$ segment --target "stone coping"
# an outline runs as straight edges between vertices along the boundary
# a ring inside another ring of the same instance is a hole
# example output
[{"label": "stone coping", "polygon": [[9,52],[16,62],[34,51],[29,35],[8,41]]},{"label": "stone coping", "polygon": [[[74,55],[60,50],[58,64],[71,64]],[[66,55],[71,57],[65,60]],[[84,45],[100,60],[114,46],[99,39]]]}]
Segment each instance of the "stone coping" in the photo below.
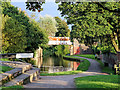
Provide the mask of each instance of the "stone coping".
[{"label": "stone coping", "polygon": [[21,85],[34,81],[32,80],[37,80],[38,75],[40,74],[40,69],[36,68],[30,68],[32,69],[20,75],[14,79],[9,82],[3,85],[6,86],[10,86],[17,85]]},{"label": "stone coping", "polygon": [[28,63],[25,63],[13,61],[2,61],[1,63],[8,66],[14,67],[16,69],[13,69],[4,73],[0,74],[0,86],[2,86],[2,85],[16,77],[29,70],[32,68],[32,65]]}]

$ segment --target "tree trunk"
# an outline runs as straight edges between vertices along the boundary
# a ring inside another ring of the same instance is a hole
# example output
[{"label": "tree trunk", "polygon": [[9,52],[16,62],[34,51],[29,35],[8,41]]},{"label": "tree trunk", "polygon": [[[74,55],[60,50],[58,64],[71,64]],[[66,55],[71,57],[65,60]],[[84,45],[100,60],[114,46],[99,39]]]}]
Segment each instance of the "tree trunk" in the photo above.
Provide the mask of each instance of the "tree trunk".
[{"label": "tree trunk", "polygon": [[117,38],[118,36],[117,40],[118,38],[118,45],[117,58],[117,64],[119,64],[120,62],[120,32],[118,28]]},{"label": "tree trunk", "polygon": [[118,31],[117,36],[118,44],[117,44],[113,35],[111,35],[111,37],[112,43],[117,53],[117,59],[116,63],[117,65],[120,61],[120,33]]}]

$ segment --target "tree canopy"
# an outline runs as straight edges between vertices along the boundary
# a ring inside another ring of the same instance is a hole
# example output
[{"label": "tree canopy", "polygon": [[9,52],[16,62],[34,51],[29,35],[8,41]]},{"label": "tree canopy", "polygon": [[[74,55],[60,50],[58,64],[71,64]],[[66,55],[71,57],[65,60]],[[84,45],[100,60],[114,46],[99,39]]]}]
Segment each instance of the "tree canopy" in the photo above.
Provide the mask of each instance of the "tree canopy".
[{"label": "tree canopy", "polygon": [[[72,38],[76,38],[81,42],[82,42],[86,43],[90,45],[93,44],[93,43],[96,39],[97,41],[106,37],[107,40],[104,42],[109,44],[106,45],[112,44],[114,47],[116,51],[120,51],[120,17],[120,3],[118,2],[75,2],[61,2],[61,4],[59,4],[59,6],[58,10],[62,11],[61,12],[61,15],[65,17],[67,19],[67,23],[70,24],[72,24],[72,29],[71,36]],[[112,42],[108,42],[108,40],[110,41]]]},{"label": "tree canopy", "polygon": [[44,31],[45,30],[41,28],[35,20],[31,19],[29,18],[31,17],[26,16],[25,12],[21,11],[19,11],[17,7],[14,7],[14,6],[9,3],[11,2],[2,2],[2,10],[3,8],[2,12],[3,14],[2,23],[3,21],[2,26],[2,40],[3,38],[2,43],[3,43],[2,47],[2,51],[6,53],[10,53],[23,52],[34,52],[34,50],[36,50],[39,46],[43,46],[48,42],[48,38],[45,33]]},{"label": "tree canopy", "polygon": [[65,21],[60,19],[59,17],[55,17],[55,19],[57,23],[57,28],[58,32],[56,32],[55,36],[64,37],[70,37],[70,31],[68,27],[66,22]]},{"label": "tree canopy", "polygon": [[41,17],[39,18],[38,22],[41,28],[42,27],[45,31],[45,33],[49,36],[55,36],[55,34],[57,31],[56,24],[57,24],[54,18],[48,15],[44,16],[46,17],[39,16]]}]

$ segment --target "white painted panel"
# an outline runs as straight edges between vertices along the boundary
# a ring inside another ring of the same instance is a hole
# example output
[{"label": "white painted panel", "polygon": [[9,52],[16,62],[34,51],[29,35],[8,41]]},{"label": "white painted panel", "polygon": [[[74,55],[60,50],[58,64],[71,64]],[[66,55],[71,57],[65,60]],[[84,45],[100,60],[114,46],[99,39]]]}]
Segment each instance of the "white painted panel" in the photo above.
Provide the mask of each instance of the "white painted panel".
[{"label": "white painted panel", "polygon": [[33,53],[17,53],[16,56],[16,58],[33,58]]}]

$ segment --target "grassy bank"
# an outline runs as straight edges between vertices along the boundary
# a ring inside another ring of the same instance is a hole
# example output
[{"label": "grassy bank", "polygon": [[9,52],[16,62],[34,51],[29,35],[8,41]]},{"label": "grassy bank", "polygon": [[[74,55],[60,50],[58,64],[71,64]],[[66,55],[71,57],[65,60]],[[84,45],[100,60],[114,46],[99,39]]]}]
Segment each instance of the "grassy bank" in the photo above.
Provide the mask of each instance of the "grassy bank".
[{"label": "grassy bank", "polygon": [[[72,74],[78,74],[78,73],[81,73],[82,71],[85,71],[88,70],[89,67],[90,65],[90,62],[87,60],[86,59],[81,59],[82,60],[84,61],[80,63],[80,65],[78,67],[77,70],[73,71],[56,72],[56,73],[40,73],[41,76],[73,75]],[[69,56],[69,58],[75,58],[75,59],[80,59],[80,58],[77,58],[77,57],[72,57],[72,56]],[[67,56],[68,57],[68,56]]]},{"label": "grassy bank", "polygon": [[0,65],[0,73],[4,73],[4,72],[12,70],[14,68],[12,68],[8,66],[4,66]]},{"label": "grassy bank", "polygon": [[84,59],[81,58],[81,59],[78,57],[69,56],[65,56],[63,57],[71,58],[79,60],[82,60],[84,62],[80,62],[80,64],[77,69],[77,70],[86,71],[87,71],[90,65],[90,62],[88,60]]},{"label": "grassy bank", "polygon": [[114,74],[114,70],[110,69],[112,68],[106,67],[105,67],[101,60],[99,60],[95,59],[95,56],[91,54],[83,54],[85,55],[82,54],[80,55],[73,55],[76,56],[85,57],[86,58],[93,59],[100,63],[100,64],[102,71],[103,72],[111,74]]},{"label": "grassy bank", "polygon": [[118,86],[119,78],[118,80],[118,75],[98,75],[94,76],[90,76],[82,77],[75,78],[75,84],[77,88],[104,88],[108,89],[109,87],[109,89],[112,88],[118,88],[118,87],[120,84]]}]

